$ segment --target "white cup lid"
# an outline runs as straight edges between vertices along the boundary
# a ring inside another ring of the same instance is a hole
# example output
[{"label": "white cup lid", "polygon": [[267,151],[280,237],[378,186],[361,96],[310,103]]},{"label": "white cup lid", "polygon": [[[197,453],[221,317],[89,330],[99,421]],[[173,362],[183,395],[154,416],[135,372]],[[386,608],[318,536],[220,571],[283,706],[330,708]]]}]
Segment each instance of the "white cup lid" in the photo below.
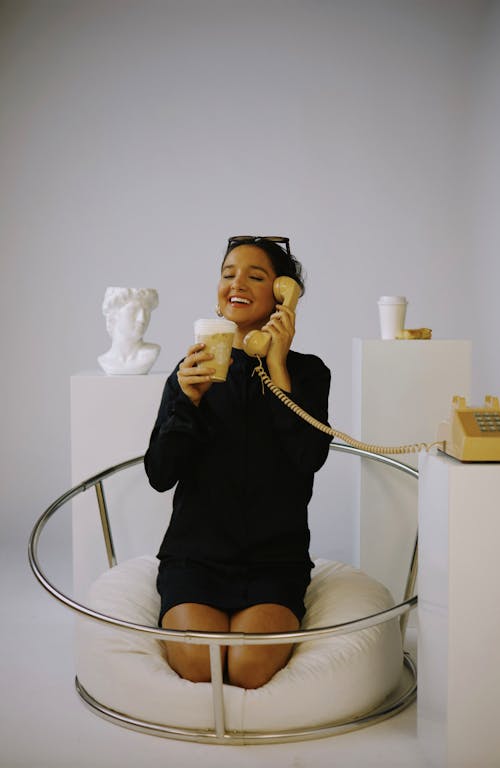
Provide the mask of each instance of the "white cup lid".
[{"label": "white cup lid", "polygon": [[235,322],[222,318],[208,318],[204,319],[202,318],[195,321],[194,326],[194,331],[196,335],[208,335],[218,333],[229,333],[233,334],[236,332],[237,326]]},{"label": "white cup lid", "polygon": [[407,300],[405,296],[381,296],[378,301],[379,304],[406,304]]}]

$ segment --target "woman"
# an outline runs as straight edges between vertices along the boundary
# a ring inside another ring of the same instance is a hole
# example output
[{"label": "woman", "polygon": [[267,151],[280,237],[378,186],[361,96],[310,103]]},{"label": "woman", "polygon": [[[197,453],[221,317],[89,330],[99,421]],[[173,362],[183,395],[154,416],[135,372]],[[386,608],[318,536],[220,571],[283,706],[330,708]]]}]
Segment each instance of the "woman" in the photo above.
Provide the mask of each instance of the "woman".
[{"label": "woman", "polygon": [[[151,485],[160,492],[176,486],[171,521],[158,554],[160,563],[157,583],[162,602],[160,625],[167,629],[254,633],[297,631],[305,611],[303,598],[310,580],[309,535],[306,509],[312,493],[313,475],[326,461],[330,438],[296,416],[252,375],[256,361],[243,351],[243,340],[248,331],[264,328],[272,337],[265,364],[272,381],[307,411],[325,423],[331,374],[319,358],[290,351],[294,333],[295,313],[275,301],[272,282],[279,275],[289,275],[303,287],[300,264],[292,257],[285,238],[240,237],[229,239],[218,287],[218,313],[237,324],[231,365],[226,383],[212,384],[211,356],[200,343],[193,345],[167,382],[144,463]],[[246,688],[259,688],[288,662],[293,644],[268,646],[234,646],[222,649],[229,683]],[[166,642],[167,662],[181,676],[194,682],[211,680],[208,646]],[[276,241],[286,243],[286,251]]]}]

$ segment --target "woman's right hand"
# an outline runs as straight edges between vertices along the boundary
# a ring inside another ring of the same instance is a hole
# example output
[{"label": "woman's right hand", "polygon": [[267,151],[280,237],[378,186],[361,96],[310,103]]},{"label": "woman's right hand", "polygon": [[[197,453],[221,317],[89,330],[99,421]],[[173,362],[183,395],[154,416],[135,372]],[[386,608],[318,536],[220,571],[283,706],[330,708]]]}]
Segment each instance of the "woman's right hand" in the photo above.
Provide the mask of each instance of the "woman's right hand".
[{"label": "woman's right hand", "polygon": [[215,368],[209,366],[208,361],[213,360],[213,355],[204,349],[206,344],[198,343],[189,348],[187,355],[180,365],[178,371],[177,376],[180,387],[183,392],[191,401],[196,406],[198,406],[203,396],[212,385],[212,376],[215,372]]}]

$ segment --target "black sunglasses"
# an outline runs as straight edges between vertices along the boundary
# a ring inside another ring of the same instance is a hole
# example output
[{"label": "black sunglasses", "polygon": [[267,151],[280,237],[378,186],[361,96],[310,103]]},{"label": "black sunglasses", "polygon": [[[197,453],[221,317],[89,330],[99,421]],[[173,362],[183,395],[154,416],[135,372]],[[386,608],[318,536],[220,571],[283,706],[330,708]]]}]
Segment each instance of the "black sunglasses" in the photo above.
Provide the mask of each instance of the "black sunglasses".
[{"label": "black sunglasses", "polygon": [[254,244],[258,245],[260,241],[268,241],[285,246],[288,256],[291,256],[289,242],[289,238],[278,236],[263,236],[239,235],[228,238],[228,249],[237,245],[246,244]]}]

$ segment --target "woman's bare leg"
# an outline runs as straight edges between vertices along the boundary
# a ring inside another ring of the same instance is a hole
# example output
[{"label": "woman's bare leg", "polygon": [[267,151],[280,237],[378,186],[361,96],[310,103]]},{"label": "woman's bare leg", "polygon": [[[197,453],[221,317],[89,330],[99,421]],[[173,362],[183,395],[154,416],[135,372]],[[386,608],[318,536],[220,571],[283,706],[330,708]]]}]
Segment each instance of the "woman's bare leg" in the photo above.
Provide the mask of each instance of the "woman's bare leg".
[{"label": "woman's bare leg", "polygon": [[[277,671],[285,666],[291,655],[293,648],[293,644],[281,644],[277,645],[256,645],[230,646],[228,650],[228,674],[230,683],[248,689],[258,688],[270,680]],[[250,633],[295,631],[299,628],[300,624],[297,618],[290,609],[280,605],[270,603],[252,606],[233,615],[230,620],[230,631]]]},{"label": "woman's bare leg", "polygon": [[[175,606],[165,613],[162,619],[162,627],[166,629],[224,632],[229,631],[229,618],[224,612],[206,605],[191,603],[186,603]],[[203,645],[172,642],[165,642],[166,655],[169,666],[182,677],[193,682],[209,682],[211,678],[210,667],[210,657],[208,645]],[[221,647],[221,654],[223,666],[225,661],[226,647]]]}]

